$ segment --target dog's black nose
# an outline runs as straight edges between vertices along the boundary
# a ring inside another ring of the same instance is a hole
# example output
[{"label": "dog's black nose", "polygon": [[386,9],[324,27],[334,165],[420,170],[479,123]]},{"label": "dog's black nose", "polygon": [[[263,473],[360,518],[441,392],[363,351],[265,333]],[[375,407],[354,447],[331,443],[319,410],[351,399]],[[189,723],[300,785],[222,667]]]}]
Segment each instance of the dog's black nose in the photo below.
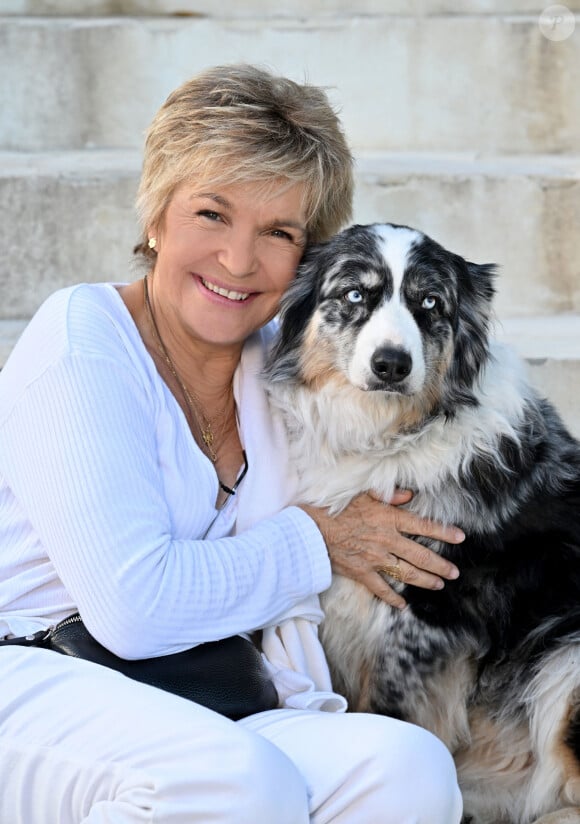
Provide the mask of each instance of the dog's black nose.
[{"label": "dog's black nose", "polygon": [[371,360],[371,367],[373,372],[378,378],[387,383],[398,383],[405,379],[410,373],[412,369],[412,359],[409,353],[402,349],[394,347],[383,347],[374,353]]}]

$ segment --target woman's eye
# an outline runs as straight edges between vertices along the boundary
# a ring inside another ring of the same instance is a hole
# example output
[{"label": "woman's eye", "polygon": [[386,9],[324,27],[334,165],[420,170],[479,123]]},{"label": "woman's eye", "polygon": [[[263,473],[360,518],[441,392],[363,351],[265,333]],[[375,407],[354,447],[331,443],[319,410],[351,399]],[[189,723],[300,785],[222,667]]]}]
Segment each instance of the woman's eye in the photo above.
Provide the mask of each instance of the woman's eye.
[{"label": "woman's eye", "polygon": [[423,300],[421,305],[423,309],[430,310],[434,309],[438,303],[438,298],[433,295],[427,295]]},{"label": "woman's eye", "polygon": [[291,234],[286,231],[281,229],[274,229],[271,233],[273,237],[278,237],[286,240],[293,241],[293,238]]},{"label": "woman's eye", "polygon": [[345,294],[345,297],[347,301],[354,304],[359,303],[363,301],[363,295],[360,291],[356,289],[352,289]]},{"label": "woman's eye", "polygon": [[216,221],[221,220],[221,216],[217,212],[210,210],[200,210],[197,215],[207,218],[212,221]]}]

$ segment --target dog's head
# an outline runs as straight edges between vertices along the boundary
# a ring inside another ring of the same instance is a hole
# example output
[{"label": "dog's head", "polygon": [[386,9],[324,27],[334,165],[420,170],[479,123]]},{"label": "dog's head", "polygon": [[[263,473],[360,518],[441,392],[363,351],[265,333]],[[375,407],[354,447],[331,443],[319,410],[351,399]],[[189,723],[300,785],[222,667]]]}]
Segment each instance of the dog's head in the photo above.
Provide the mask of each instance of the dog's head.
[{"label": "dog's head", "polygon": [[473,388],[487,358],[494,271],[493,265],[476,265],[447,250],[422,233],[405,226],[376,224],[351,226],[327,242],[308,248],[297,275],[282,303],[280,334],[266,369],[270,381],[289,380],[317,386],[330,379],[346,382],[360,390],[387,393],[417,404],[418,398],[424,414],[438,409],[451,416],[458,404],[474,404]]}]

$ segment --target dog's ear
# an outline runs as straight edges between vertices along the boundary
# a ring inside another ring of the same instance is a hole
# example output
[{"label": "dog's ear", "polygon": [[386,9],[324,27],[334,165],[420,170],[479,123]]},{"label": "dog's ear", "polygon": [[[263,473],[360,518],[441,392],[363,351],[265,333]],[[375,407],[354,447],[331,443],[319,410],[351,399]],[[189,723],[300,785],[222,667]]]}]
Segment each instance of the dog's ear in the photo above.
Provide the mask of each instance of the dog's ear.
[{"label": "dog's ear", "polygon": [[328,243],[318,243],[308,247],[298,268],[296,276],[282,299],[279,314],[280,328],[266,361],[265,374],[270,381],[288,380],[298,375],[299,365],[298,354],[309,319],[315,310],[319,296],[324,253]]},{"label": "dog's ear", "polygon": [[492,264],[474,264],[454,254],[454,266],[457,277],[458,303],[454,324],[454,354],[447,376],[445,395],[443,401],[447,414],[453,414],[452,410],[458,404],[467,404],[472,405],[477,402],[473,390],[483,368],[489,358],[489,330],[492,314],[492,302],[495,291],[494,284],[496,273],[496,266]]}]

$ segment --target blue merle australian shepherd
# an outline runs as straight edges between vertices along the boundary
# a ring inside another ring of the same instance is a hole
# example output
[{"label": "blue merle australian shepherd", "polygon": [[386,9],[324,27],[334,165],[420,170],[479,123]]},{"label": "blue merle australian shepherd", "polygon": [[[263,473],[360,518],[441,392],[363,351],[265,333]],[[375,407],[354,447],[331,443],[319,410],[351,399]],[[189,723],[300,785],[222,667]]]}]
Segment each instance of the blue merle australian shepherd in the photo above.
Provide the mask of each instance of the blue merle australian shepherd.
[{"label": "blue merle australian shepherd", "polygon": [[443,739],[455,756],[468,821],[478,824],[580,823],[580,446],[569,434],[552,406],[532,390],[515,355],[489,340],[494,267],[469,263],[414,229],[387,224],[351,227],[307,252],[282,308],[280,333],[266,371],[273,409],[283,417],[290,436],[291,456],[300,476],[300,500],[339,511],[359,491],[374,490],[388,500],[396,486],[415,492],[408,508],[422,516],[462,527],[468,537],[461,546],[424,541],[458,565],[462,575],[439,592],[394,583],[409,604],[402,612],[377,599],[361,584],[336,576],[322,600],[326,615],[321,634],[336,687],[349,698],[351,709],[392,715],[426,727]]}]

